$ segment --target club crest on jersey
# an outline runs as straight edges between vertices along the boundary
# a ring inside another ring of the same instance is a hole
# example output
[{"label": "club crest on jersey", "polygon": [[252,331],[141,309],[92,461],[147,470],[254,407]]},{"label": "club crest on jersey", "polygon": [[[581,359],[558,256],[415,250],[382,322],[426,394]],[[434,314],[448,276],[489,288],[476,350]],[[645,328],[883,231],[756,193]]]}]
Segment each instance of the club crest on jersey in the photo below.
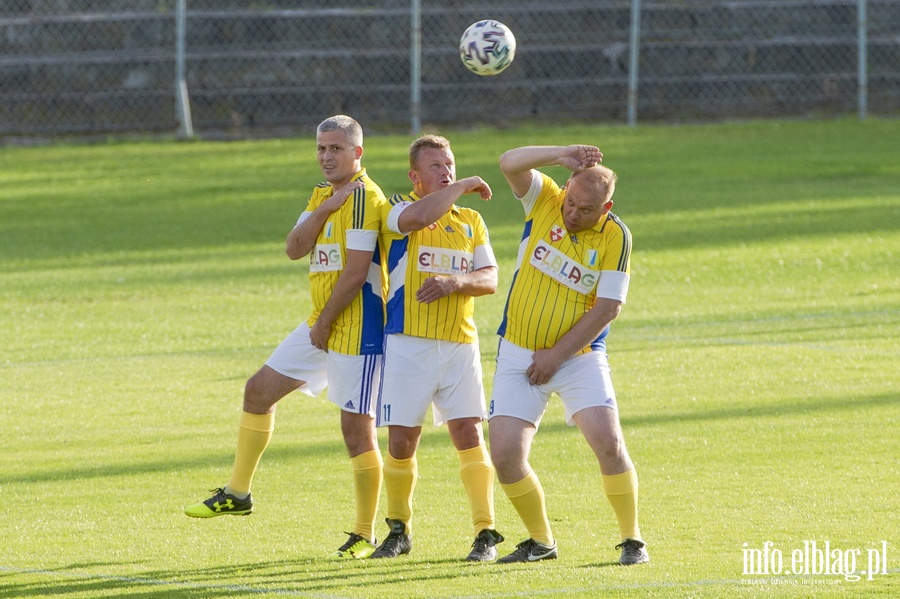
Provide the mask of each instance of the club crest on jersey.
[{"label": "club crest on jersey", "polygon": [[595,287],[599,278],[599,270],[592,269],[556,249],[543,241],[539,241],[532,252],[530,259],[530,264],[544,274],[570,289],[582,294],[589,294]]},{"label": "club crest on jersey", "polygon": [[438,225],[437,225],[436,221],[435,223],[430,224],[427,228],[432,231],[436,229]]},{"label": "club crest on jersey", "polygon": [[553,242],[557,242],[561,240],[565,235],[563,228],[558,225],[554,225],[550,231],[550,237]]},{"label": "club crest on jersey", "polygon": [[342,269],[342,259],[339,244],[317,244],[310,253],[310,272],[320,272],[337,271]]},{"label": "club crest on jersey", "polygon": [[474,271],[473,255],[465,252],[443,248],[420,246],[417,255],[417,267],[419,271],[440,274],[465,274]]}]

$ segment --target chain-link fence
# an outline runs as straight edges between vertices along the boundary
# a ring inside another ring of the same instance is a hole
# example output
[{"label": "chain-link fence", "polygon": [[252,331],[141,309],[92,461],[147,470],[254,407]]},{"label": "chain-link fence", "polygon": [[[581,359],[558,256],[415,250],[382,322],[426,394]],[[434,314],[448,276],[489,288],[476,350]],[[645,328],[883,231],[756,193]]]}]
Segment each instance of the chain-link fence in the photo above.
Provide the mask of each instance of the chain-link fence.
[{"label": "chain-link fence", "polygon": [[[481,0],[335,0],[326,6],[316,0],[8,0],[0,2],[0,136],[174,131],[185,122],[177,110],[178,6],[185,3],[183,66],[193,129],[202,134],[281,134],[311,127],[334,112],[354,115],[369,128],[407,129],[430,124],[512,123],[529,120],[597,122],[846,114],[896,114],[900,108],[900,0],[556,0],[501,0],[487,5]],[[479,77],[466,70],[458,58],[458,38],[468,25],[485,17],[503,21],[515,32],[519,46],[513,66],[497,77]],[[420,48],[410,42],[421,29]]]}]

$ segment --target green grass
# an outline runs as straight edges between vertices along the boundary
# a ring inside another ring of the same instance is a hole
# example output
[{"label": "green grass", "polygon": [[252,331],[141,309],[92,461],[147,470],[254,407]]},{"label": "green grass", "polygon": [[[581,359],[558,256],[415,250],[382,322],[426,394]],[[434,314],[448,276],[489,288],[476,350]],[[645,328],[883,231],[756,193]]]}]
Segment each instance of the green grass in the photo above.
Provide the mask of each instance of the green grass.
[{"label": "green grass", "polygon": [[[219,143],[121,143],[0,149],[0,540],[0,597],[86,597],[175,598],[273,596],[329,598],[646,597],[893,597],[900,594],[900,526],[898,522],[900,358],[900,120],[843,120],[664,127],[593,127],[451,132],[461,175],[481,174],[495,189],[493,201],[464,200],[484,213],[501,266],[501,292],[477,301],[487,387],[493,371],[498,324],[521,230],[521,214],[495,164],[504,149],[534,143],[596,143],[620,178],[614,209],[633,230],[634,249],[630,298],[608,341],[627,441],[641,479],[641,522],[653,563],[637,568],[615,567],[617,527],[602,492],[596,462],[576,430],[565,426],[558,400],[550,404],[531,459],[541,477],[561,554],[557,562],[510,568],[460,562],[471,544],[467,505],[447,431],[426,426],[420,451],[414,553],[392,562],[335,563],[324,559],[351,525],[350,475],[335,408],[323,398],[288,397],[279,406],[276,433],[254,482],[257,511],[249,518],[188,519],[181,509],[225,482],[230,469],[243,384],[285,334],[309,314],[305,265],[288,261],[282,243],[319,176],[312,139]],[[865,569],[866,552],[887,540],[888,574],[851,583],[838,575],[744,576],[742,551],[772,541],[789,569],[791,552],[812,541],[862,553],[856,570]],[[388,193],[407,190],[406,136],[369,137],[363,163]],[[498,528],[507,536],[506,551],[528,535],[497,485]]]}]

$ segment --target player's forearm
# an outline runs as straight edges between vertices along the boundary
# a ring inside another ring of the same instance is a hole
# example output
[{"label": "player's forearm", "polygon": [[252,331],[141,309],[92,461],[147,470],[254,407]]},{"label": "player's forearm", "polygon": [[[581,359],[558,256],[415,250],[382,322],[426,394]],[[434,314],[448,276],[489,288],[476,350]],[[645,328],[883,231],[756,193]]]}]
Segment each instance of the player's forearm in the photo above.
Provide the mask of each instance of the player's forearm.
[{"label": "player's forearm", "polygon": [[288,235],[286,241],[286,253],[291,260],[297,260],[306,256],[311,252],[321,231],[331,212],[320,208],[308,215],[301,223],[296,225]]},{"label": "player's forearm", "polygon": [[617,317],[621,310],[621,302],[604,298],[598,298],[596,304],[575,323],[571,329],[558,340],[553,349],[568,358],[573,356],[594,341],[611,322]]},{"label": "player's forearm", "polygon": [[[349,306],[356,297],[367,280],[369,264],[372,258],[372,252],[364,252],[353,250],[348,250],[347,264],[342,272],[335,285],[330,296],[322,310],[317,320],[329,325]],[[359,256],[353,256],[358,252]]]},{"label": "player's forearm", "polygon": [[500,158],[500,169],[506,175],[527,172],[535,168],[557,165],[566,146],[527,146],[506,151]]},{"label": "player's forearm", "polygon": [[365,274],[347,276],[346,271],[339,279],[321,312],[316,320],[330,326],[337,318],[352,302],[359,293],[366,279]]},{"label": "player's forearm", "polygon": [[435,222],[449,210],[452,206],[466,191],[466,187],[459,182],[455,182],[446,187],[414,202],[402,211],[398,219],[398,225],[400,232],[405,234],[415,231],[421,230]]},{"label": "player's forearm", "polygon": [[498,285],[498,268],[493,266],[483,268],[457,277],[458,285],[457,293],[473,297],[478,297],[495,293]]}]

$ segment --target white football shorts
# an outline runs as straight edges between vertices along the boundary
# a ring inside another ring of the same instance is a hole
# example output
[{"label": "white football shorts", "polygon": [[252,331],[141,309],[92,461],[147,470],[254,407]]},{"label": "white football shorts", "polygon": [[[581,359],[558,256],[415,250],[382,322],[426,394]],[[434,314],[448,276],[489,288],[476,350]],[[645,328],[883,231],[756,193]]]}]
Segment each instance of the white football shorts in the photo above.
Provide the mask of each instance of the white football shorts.
[{"label": "white football shorts", "polygon": [[328,387],[328,399],[345,411],[375,417],[381,368],[381,355],[347,355],[331,351],[327,352],[314,347],[309,339],[310,328],[304,322],[285,338],[268,359],[266,365],[283,375],[296,380],[305,381],[299,390],[307,395],[316,396]]},{"label": "white football shorts", "polygon": [[489,418],[497,416],[512,416],[532,423],[538,426],[547,406],[551,394],[555,393],[562,399],[567,425],[574,426],[573,415],[583,409],[590,407],[603,407],[618,409],[611,378],[607,355],[603,352],[595,351],[577,355],[564,362],[557,373],[544,385],[532,385],[526,372],[532,362],[533,351],[516,345],[502,338],[499,347],[490,405]]},{"label": "white football shorts", "polygon": [[428,407],[433,404],[433,422],[438,426],[449,420],[470,417],[485,418],[485,400],[479,344],[460,343],[398,334],[386,335],[381,389],[376,425],[381,426],[394,425],[416,427],[423,424]]}]

